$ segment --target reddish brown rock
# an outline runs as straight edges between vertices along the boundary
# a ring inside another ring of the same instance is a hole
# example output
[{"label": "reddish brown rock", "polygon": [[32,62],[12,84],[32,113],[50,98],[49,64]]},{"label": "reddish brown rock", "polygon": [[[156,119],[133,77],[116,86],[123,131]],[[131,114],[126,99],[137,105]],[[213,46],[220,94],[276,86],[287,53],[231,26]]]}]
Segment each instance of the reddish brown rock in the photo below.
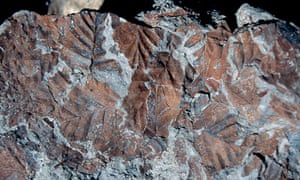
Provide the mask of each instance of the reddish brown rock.
[{"label": "reddish brown rock", "polygon": [[[193,179],[296,179],[300,177],[299,126],[300,113],[299,44],[299,28],[285,21],[274,19],[267,13],[267,19],[256,20],[248,24],[250,17],[238,17],[240,27],[232,32],[225,21],[217,18],[215,27],[205,27],[189,17],[196,13],[186,11],[168,1],[169,5],[138,16],[151,27],[133,24],[113,14],[84,11],[67,17],[42,16],[33,12],[23,11],[16,13],[0,26],[0,161],[0,176],[5,178],[32,179],[59,178],[103,179],[112,177],[120,179],[158,178]],[[244,5],[242,11],[247,12]],[[238,13],[243,16],[248,13]]]}]

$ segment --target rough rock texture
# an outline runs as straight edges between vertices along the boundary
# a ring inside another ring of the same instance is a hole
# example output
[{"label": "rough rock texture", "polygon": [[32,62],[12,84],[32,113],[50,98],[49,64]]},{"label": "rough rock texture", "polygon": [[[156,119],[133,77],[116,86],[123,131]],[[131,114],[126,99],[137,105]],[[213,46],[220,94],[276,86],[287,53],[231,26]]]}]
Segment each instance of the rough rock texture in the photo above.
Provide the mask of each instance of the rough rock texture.
[{"label": "rough rock texture", "polygon": [[176,6],[170,1],[156,1],[153,11],[139,14],[139,19],[149,25],[145,26],[133,24],[111,13],[104,14],[88,11],[64,17],[50,16],[42,16],[33,12],[23,11],[16,13],[0,26],[0,179],[179,179],[300,179],[300,173],[300,48],[299,28],[292,24],[266,15],[267,19],[253,19],[259,17],[251,7],[247,11],[246,5],[236,12],[254,12],[254,14],[237,13],[240,27],[232,32],[220,15],[214,14],[216,26],[204,27],[192,18],[195,13],[186,11]]}]

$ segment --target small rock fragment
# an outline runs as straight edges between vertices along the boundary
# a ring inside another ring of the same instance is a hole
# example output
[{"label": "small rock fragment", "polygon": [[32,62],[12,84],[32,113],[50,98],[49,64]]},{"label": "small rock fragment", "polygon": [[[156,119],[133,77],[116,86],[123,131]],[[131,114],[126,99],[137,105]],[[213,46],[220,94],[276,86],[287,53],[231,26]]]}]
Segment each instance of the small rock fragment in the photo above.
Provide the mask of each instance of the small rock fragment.
[{"label": "small rock fragment", "polygon": [[51,0],[48,10],[48,14],[58,15],[62,15],[65,16],[69,14],[77,13],[84,9],[89,9],[98,10],[102,5],[104,1],[105,0]]},{"label": "small rock fragment", "polygon": [[249,3],[245,3],[243,4],[242,4],[236,13],[236,18],[238,27],[241,27],[248,24],[256,23],[259,21],[277,20],[278,19],[266,11],[262,9],[253,7],[248,4]]}]

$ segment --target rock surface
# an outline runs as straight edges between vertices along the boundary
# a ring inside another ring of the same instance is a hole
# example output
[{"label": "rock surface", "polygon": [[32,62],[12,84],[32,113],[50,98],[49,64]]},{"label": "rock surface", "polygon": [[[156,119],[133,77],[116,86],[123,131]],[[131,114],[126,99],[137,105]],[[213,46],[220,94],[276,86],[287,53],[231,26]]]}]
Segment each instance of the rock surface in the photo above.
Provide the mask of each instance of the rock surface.
[{"label": "rock surface", "polygon": [[[218,17],[215,26],[205,27],[191,17],[196,13],[186,11],[167,0],[162,3],[155,1],[155,10],[139,14],[138,19],[149,25],[145,26],[133,24],[114,14],[86,11],[65,17],[51,16],[42,16],[33,12],[25,11],[17,12],[0,26],[0,178],[6,179],[181,179],[300,179],[300,51],[299,28],[291,23],[273,18],[251,20],[249,16],[260,17],[254,14],[237,13],[237,20],[241,20],[238,29],[231,31],[224,20]],[[250,5],[244,5],[237,12],[256,12]]]}]

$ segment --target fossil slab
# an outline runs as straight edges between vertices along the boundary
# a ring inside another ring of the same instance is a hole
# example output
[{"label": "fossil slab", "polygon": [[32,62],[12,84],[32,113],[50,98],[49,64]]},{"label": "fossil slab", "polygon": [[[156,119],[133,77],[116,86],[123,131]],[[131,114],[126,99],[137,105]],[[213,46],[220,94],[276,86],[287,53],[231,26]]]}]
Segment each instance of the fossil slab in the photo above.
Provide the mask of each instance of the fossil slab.
[{"label": "fossil slab", "polygon": [[[269,18],[248,23],[249,17],[239,17],[240,27],[232,32],[224,20],[219,18],[215,27],[205,27],[191,17],[191,13],[169,2],[152,11],[139,14],[138,18],[150,26],[133,24],[114,14],[85,11],[64,17],[47,15],[42,16],[33,12],[23,11],[17,12],[0,26],[0,177],[7,179],[67,179],[71,178],[88,179],[116,178],[121,179],[155,179],[159,178],[186,179],[259,179],[300,179],[300,110],[299,47],[300,43],[299,28],[291,23],[282,20]],[[245,4],[241,11],[248,12]]]}]

